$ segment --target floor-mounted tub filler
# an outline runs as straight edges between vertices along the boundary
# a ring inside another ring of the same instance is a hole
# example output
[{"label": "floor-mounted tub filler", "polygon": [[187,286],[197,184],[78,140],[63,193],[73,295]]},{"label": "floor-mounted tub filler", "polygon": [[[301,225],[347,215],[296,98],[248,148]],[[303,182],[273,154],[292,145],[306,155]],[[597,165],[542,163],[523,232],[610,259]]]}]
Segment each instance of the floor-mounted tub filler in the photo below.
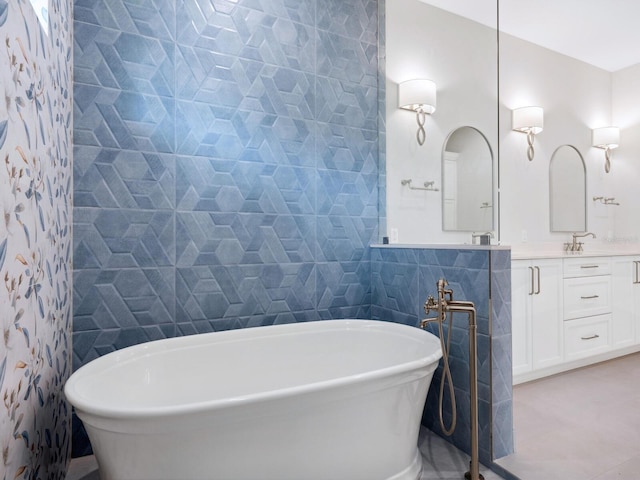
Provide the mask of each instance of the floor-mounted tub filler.
[{"label": "floor-mounted tub filler", "polygon": [[101,357],[78,369],[65,385],[65,394],[86,427],[99,466],[101,479],[331,479],[418,479],[423,468],[417,441],[426,394],[442,353],[439,338],[423,330],[390,322],[359,320],[329,320],[323,321],[243,329],[155,341],[127,348]]}]

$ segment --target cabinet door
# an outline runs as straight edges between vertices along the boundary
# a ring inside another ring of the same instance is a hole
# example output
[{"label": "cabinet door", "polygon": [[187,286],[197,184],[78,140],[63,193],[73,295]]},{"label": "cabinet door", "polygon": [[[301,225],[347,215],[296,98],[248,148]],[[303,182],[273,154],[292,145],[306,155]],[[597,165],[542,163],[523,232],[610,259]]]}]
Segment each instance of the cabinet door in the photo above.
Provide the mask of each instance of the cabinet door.
[{"label": "cabinet door", "polygon": [[532,365],[534,369],[543,368],[560,363],[563,357],[562,348],[563,343],[562,294],[563,276],[561,260],[553,259],[542,259],[532,262],[535,276],[534,294],[532,298]]},{"label": "cabinet door", "polygon": [[512,291],[512,356],[513,374],[516,375],[531,371],[532,367],[531,334],[531,300],[533,293],[533,268],[530,261],[518,260],[514,260],[511,265]]},{"label": "cabinet door", "polygon": [[640,266],[636,262],[640,262],[640,257],[613,257],[612,262],[613,318],[612,335],[612,344],[613,348],[620,348],[634,344],[637,328],[636,323],[636,319],[638,312],[636,305],[640,290],[640,284],[636,283],[639,279],[637,277],[640,272]]}]

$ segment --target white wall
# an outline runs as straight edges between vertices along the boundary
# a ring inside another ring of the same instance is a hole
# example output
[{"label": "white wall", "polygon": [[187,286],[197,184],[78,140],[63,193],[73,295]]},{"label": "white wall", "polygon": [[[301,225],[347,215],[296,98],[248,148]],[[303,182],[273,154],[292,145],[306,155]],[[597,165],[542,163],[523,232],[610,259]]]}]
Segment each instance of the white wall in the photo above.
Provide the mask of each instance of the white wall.
[{"label": "white wall", "polygon": [[[516,248],[544,246],[558,249],[571,238],[570,233],[551,233],[549,215],[549,164],[553,153],[560,145],[569,144],[577,148],[584,158],[587,172],[587,229],[597,235],[597,240],[586,239],[586,243],[640,243],[640,200],[636,194],[636,186],[640,184],[640,107],[640,65],[612,73],[505,34],[500,34],[500,139],[500,241]],[[453,129],[465,125],[475,126],[487,135],[495,155],[497,150],[497,119],[496,34],[494,30],[414,0],[387,1],[387,235],[396,227],[400,243],[469,243],[470,233],[443,232],[442,228],[441,193],[413,191],[399,185],[402,179],[412,178],[415,186],[432,179],[441,188],[441,150],[446,137]],[[397,82],[416,77],[432,78],[438,85],[438,109],[426,122],[427,142],[421,148],[415,141],[416,122],[413,113],[397,109]],[[535,140],[535,159],[530,163],[526,156],[526,135],[511,130],[511,109],[528,105],[540,105],[545,109],[544,130]],[[612,124],[621,126],[621,146],[614,151],[611,172],[604,172],[604,151],[591,147],[591,129]],[[592,200],[593,196],[615,197],[621,206],[605,206]]]},{"label": "white wall", "polygon": [[[501,179],[501,243],[513,245],[547,243],[557,244],[559,248],[572,237],[567,233],[551,233],[549,215],[549,164],[554,151],[563,144],[570,144],[577,148],[584,158],[587,171],[587,229],[603,240],[613,228],[613,207],[600,208],[591,200],[593,196],[616,196],[613,179],[618,166],[614,163],[611,174],[604,173],[604,151],[591,147],[591,128],[611,125],[612,75],[606,71],[505,34],[500,34],[500,157]],[[511,130],[511,109],[528,105],[536,105],[544,107],[544,130],[535,138],[535,156],[532,162],[528,162],[526,135]]]},{"label": "white wall", "polygon": [[[387,234],[397,228],[400,243],[470,243],[471,235],[467,232],[443,232],[441,206],[442,201],[441,156],[443,145],[448,134],[458,127],[472,126],[480,130],[489,140],[495,155],[497,144],[497,37],[494,30],[415,0],[391,0],[386,3],[387,103],[386,117],[387,135]],[[426,120],[426,142],[422,147],[417,144],[415,137],[417,126],[414,113],[397,109],[397,83],[413,78],[428,78],[435,81],[438,87],[436,112]],[[421,186],[426,181],[434,181],[439,192],[412,191],[400,185],[402,179],[413,179],[413,186]],[[482,1],[495,10],[495,3]]]},{"label": "white wall", "polygon": [[640,64],[616,72],[612,74],[613,82],[613,122],[621,128],[621,134],[620,147],[614,151],[608,189],[610,196],[615,196],[620,205],[616,207],[605,207],[613,218],[613,241],[620,243],[640,243],[640,198],[638,192],[640,182]]}]

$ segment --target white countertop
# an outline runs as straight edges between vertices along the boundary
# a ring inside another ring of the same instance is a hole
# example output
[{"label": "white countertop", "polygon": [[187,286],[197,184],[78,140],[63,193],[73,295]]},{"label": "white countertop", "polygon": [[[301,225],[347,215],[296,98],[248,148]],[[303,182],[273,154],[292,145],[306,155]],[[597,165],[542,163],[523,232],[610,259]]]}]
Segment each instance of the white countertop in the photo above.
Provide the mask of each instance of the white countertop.
[{"label": "white countertop", "polygon": [[562,244],[541,244],[537,245],[533,244],[529,245],[525,244],[512,246],[512,260],[527,259],[556,258],[594,257],[625,256],[640,255],[640,244],[622,243],[609,243],[605,242],[595,243],[589,243],[585,242],[583,246],[583,251],[574,253],[570,252],[565,252]]}]

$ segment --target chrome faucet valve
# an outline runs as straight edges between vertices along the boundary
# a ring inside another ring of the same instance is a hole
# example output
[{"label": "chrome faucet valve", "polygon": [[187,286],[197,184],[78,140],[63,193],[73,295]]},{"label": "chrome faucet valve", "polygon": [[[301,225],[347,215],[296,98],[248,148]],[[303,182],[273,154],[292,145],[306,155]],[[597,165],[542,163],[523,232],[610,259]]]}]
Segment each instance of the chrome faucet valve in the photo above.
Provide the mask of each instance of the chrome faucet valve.
[{"label": "chrome faucet valve", "polygon": [[569,244],[565,244],[565,252],[568,246],[568,251],[573,252],[583,252],[583,242],[578,242],[577,239],[589,236],[596,238],[595,234],[591,232],[587,232],[583,234],[573,233],[572,236],[572,242]]}]

